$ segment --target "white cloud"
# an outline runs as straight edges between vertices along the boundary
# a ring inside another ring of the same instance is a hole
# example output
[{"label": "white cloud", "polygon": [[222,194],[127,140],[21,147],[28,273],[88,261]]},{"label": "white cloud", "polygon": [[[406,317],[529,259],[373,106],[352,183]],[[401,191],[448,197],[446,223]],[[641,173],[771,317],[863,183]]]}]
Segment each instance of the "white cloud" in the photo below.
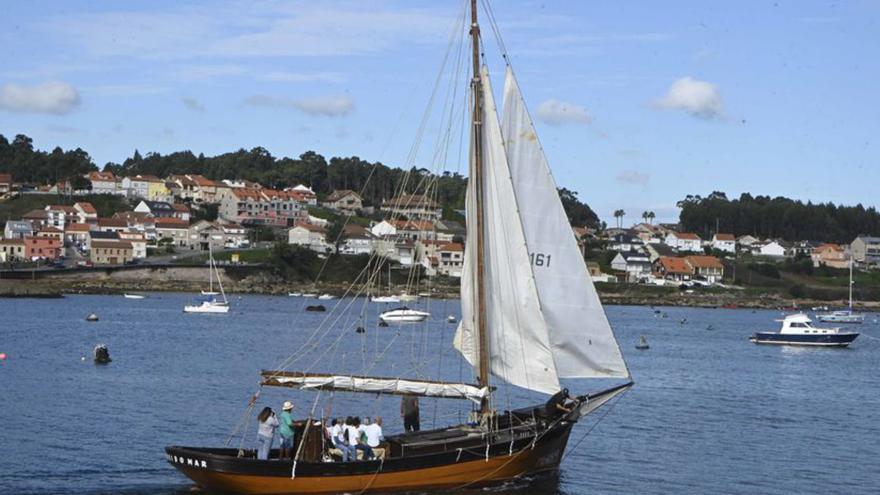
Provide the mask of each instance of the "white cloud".
[{"label": "white cloud", "polygon": [[706,119],[720,118],[724,115],[723,101],[717,86],[709,82],[696,80],[688,76],[676,80],[670,87],[666,95],[655,102],[659,108],[683,110],[694,116]]},{"label": "white cloud", "polygon": [[192,111],[199,112],[203,112],[206,110],[203,104],[202,104],[197,100],[193,98],[189,97],[182,97],[181,100],[185,107]]},{"label": "white cloud", "polygon": [[539,119],[546,123],[551,125],[580,124],[588,124],[593,120],[585,108],[577,105],[553,99],[550,99],[542,103],[538,108],[536,114]]},{"label": "white cloud", "polygon": [[635,170],[624,170],[617,174],[616,180],[621,183],[625,184],[646,186],[650,180],[650,173],[642,172]]},{"label": "white cloud", "polygon": [[0,87],[0,109],[16,112],[49,113],[54,114],[65,114],[75,109],[81,102],[78,90],[69,84],[58,81],[52,81],[33,86],[28,86],[13,84],[5,84]]},{"label": "white cloud", "polygon": [[282,72],[276,71],[257,75],[256,79],[265,81],[288,82],[331,82],[335,83],[342,82],[345,78],[341,74],[332,72],[318,72],[314,73],[300,72]]},{"label": "white cloud", "polygon": [[249,105],[271,107],[294,108],[307,114],[316,116],[339,117],[347,115],[354,111],[354,103],[352,99],[346,95],[323,97],[319,97],[300,99],[291,99],[258,94],[246,98],[244,102]]}]

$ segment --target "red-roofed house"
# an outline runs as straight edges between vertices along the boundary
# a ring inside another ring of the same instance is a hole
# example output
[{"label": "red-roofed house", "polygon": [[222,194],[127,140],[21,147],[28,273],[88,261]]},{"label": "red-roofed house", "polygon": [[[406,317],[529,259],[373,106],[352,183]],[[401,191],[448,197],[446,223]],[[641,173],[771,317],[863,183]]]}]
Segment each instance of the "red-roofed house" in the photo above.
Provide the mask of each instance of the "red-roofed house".
[{"label": "red-roofed house", "polygon": [[713,236],[711,244],[712,248],[721,251],[733,253],[736,251],[736,239],[734,235],[721,233],[717,233]]},{"label": "red-roofed house", "polygon": [[123,218],[115,218],[99,218],[97,222],[97,230],[104,232],[117,232],[125,230],[128,228],[128,222]]},{"label": "red-roofed house", "polygon": [[94,224],[97,224],[98,213],[94,206],[88,202],[77,202],[73,206],[77,213],[76,223]]},{"label": "red-roofed house", "polygon": [[440,274],[453,277],[461,277],[464,258],[464,246],[459,243],[448,243],[438,249],[439,264],[437,269]]},{"label": "red-roofed house", "polygon": [[84,176],[91,182],[92,186],[91,192],[94,194],[121,194],[120,181],[110,172],[100,172],[94,171]]},{"label": "red-roofed house", "polygon": [[347,215],[353,215],[363,207],[363,201],[361,197],[357,192],[350,190],[334,190],[326,199],[323,203],[323,206]]},{"label": "red-roofed house", "polygon": [[178,218],[159,218],[155,220],[156,235],[157,239],[161,240],[166,238],[171,239],[174,246],[181,247],[185,247],[188,245],[189,223]]},{"label": "red-roofed house", "polygon": [[348,224],[343,227],[343,243],[340,249],[340,253],[353,255],[362,254],[370,254],[373,250],[373,242],[375,237],[369,229],[361,225],[355,224]]},{"label": "red-roofed house", "polygon": [[811,258],[814,267],[826,266],[834,268],[848,268],[849,262],[849,258],[844,248],[838,244],[826,243],[814,248],[811,253]]},{"label": "red-roofed house", "polygon": [[64,227],[67,222],[75,222],[77,218],[77,211],[73,206],[55,205],[47,205],[44,209],[46,213],[46,225],[55,227],[63,231]]},{"label": "red-roofed house", "polygon": [[326,241],[326,235],[327,231],[323,228],[315,225],[303,222],[297,222],[295,226],[288,231],[288,244],[304,246],[318,252],[325,253],[330,247]]},{"label": "red-roofed house", "polygon": [[284,227],[304,221],[308,218],[308,213],[305,207],[305,203],[296,191],[280,191],[268,189],[238,188],[230,188],[224,193],[220,204],[219,215],[225,221],[249,225],[266,225]]},{"label": "red-roofed house", "polygon": [[423,195],[403,195],[386,201],[382,204],[382,209],[396,215],[404,215],[409,219],[430,218],[439,220],[442,214],[442,208],[434,201]]},{"label": "red-roofed house", "polygon": [[719,282],[723,279],[724,268],[719,259],[713,256],[699,255],[685,256],[685,261],[692,269],[695,276],[699,276],[711,283]]},{"label": "red-roofed house", "polygon": [[82,251],[87,251],[89,248],[90,242],[90,231],[92,226],[84,223],[70,223],[65,226],[64,235],[64,239],[65,243],[75,246]]},{"label": "red-roofed house", "polygon": [[188,223],[191,219],[191,212],[189,208],[186,204],[178,203],[174,203],[170,206],[172,206],[173,212],[172,216]]},{"label": "red-roofed house", "polygon": [[90,259],[95,265],[104,264],[117,265],[131,262],[133,258],[133,247],[131,242],[118,240],[93,240],[90,253]]},{"label": "red-roofed house", "polygon": [[700,237],[693,233],[670,232],[665,239],[665,243],[671,247],[677,249],[678,251],[695,252],[702,252],[702,242]]},{"label": "red-roofed house", "polygon": [[693,270],[689,264],[682,258],[667,256],[660,256],[654,263],[654,271],[661,277],[669,280],[680,281],[689,281],[693,274]]},{"label": "red-roofed house", "polygon": [[396,230],[396,235],[405,239],[414,240],[434,240],[436,233],[434,222],[423,220],[409,221],[403,220],[395,220],[392,223]]}]

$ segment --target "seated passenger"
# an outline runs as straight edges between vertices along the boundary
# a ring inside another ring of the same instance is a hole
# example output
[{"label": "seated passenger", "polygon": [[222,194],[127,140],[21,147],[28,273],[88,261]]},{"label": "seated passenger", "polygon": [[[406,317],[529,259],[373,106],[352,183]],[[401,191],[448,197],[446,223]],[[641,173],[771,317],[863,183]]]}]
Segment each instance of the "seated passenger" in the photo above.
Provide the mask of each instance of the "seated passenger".
[{"label": "seated passenger", "polygon": [[384,439],[382,428],[382,417],[376,416],[374,422],[370,423],[369,418],[365,418],[366,425],[364,427],[364,432],[366,436],[366,444],[371,447],[376,458],[384,459],[386,454],[386,449],[380,446]]},{"label": "seated passenger", "polygon": [[351,418],[350,424],[347,420],[347,425],[346,425],[348,437],[347,439],[351,448],[355,449],[354,452],[360,451],[363,452],[363,460],[371,460],[374,456],[371,448],[360,440],[361,433],[359,429],[360,423],[359,417]]}]

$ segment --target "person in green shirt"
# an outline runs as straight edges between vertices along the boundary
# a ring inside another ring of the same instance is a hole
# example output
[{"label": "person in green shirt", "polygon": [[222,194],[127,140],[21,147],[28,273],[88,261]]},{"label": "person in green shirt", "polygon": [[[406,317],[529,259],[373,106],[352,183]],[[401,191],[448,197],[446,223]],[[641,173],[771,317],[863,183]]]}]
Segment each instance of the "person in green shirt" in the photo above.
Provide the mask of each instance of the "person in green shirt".
[{"label": "person in green shirt", "polygon": [[279,433],[281,438],[280,455],[281,459],[292,457],[293,453],[294,423],[291,413],[294,407],[293,403],[290,401],[285,401],[282,408],[282,412],[279,417],[279,424],[280,422]]}]

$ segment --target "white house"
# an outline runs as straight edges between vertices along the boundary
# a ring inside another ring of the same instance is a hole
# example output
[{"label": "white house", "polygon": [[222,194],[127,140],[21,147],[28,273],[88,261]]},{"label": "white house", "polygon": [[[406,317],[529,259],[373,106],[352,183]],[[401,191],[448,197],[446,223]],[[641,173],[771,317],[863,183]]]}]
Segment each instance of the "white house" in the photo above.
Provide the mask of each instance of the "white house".
[{"label": "white house", "polygon": [[716,233],[713,237],[711,243],[711,247],[716,250],[733,253],[736,251],[736,241],[735,237],[731,234]]},{"label": "white house", "polygon": [[119,180],[110,172],[99,172],[93,171],[86,175],[85,177],[90,180],[92,187],[91,192],[94,194],[120,194],[120,187]]},{"label": "white house", "polygon": [[373,242],[375,238],[371,231],[361,225],[353,224],[349,224],[344,226],[343,230],[344,234],[344,240],[339,252],[343,254],[349,254],[353,255],[364,254],[370,254],[373,249]]},{"label": "white house", "polygon": [[750,235],[744,235],[737,238],[736,243],[742,247],[749,248],[755,244],[759,243],[760,239]]},{"label": "white house", "polygon": [[136,232],[127,232],[123,231],[118,233],[120,240],[131,242],[132,248],[132,259],[145,259],[147,256],[146,248],[147,242],[144,234]]},{"label": "white house", "polygon": [[382,221],[373,225],[370,229],[374,236],[381,237],[389,237],[397,235],[397,229],[394,224],[386,220],[382,220]]},{"label": "white house", "polygon": [[771,240],[763,243],[752,245],[752,251],[755,255],[777,258],[782,258],[788,256],[788,248],[779,241]]},{"label": "white house", "polygon": [[652,266],[648,254],[635,251],[621,252],[616,255],[611,262],[611,268],[615,270],[624,272],[626,273],[627,281],[632,282],[638,281],[646,277],[650,276]]},{"label": "white house", "polygon": [[288,234],[288,243],[292,245],[298,245],[307,247],[312,250],[323,253],[327,252],[329,247],[326,241],[326,230],[321,227],[303,222],[298,222],[294,227],[289,229]]},{"label": "white house", "polygon": [[444,275],[452,277],[461,277],[462,273],[464,258],[464,246],[459,243],[450,243],[439,247],[437,252],[438,256],[438,264],[437,271]]},{"label": "white house", "polygon": [[700,237],[693,233],[670,232],[665,239],[666,244],[680,251],[697,252],[702,252],[702,241]]}]

